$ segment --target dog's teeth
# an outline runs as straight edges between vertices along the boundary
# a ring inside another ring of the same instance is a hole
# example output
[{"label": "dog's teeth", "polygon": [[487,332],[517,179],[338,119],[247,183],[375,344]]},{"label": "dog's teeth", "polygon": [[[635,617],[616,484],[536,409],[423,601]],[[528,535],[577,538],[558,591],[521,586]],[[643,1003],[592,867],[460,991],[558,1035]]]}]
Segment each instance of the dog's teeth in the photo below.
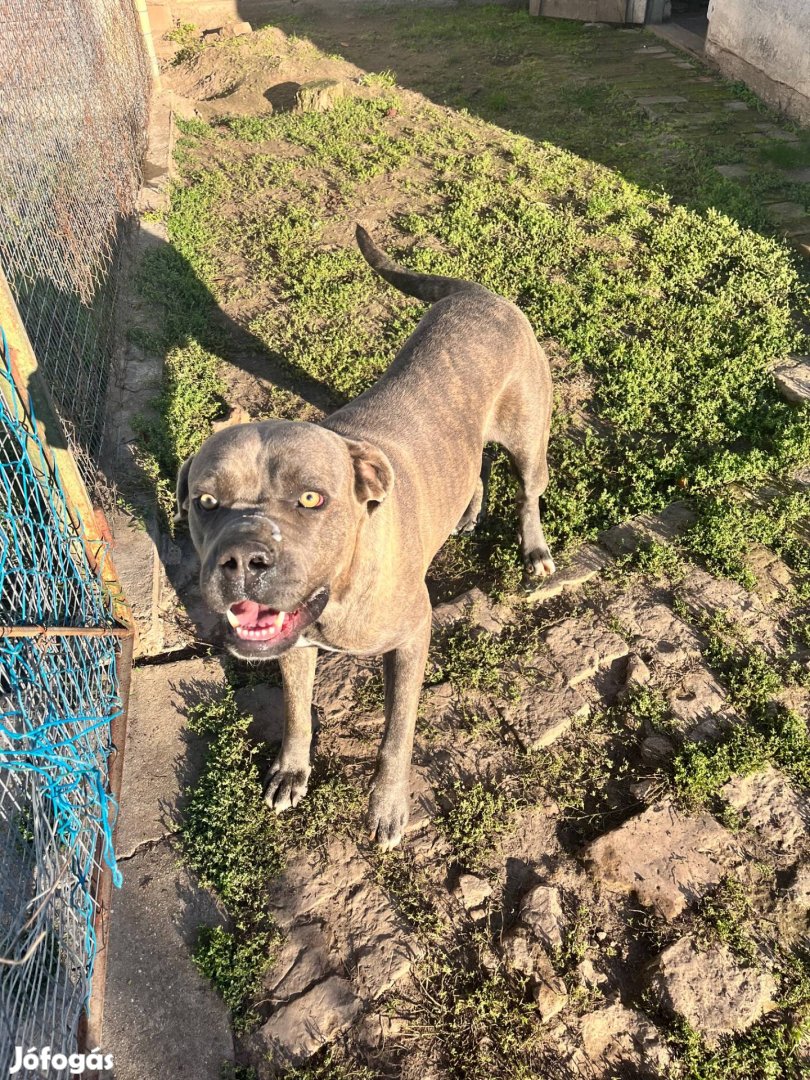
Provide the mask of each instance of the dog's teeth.
[{"label": "dog's teeth", "polygon": [[283,611],[277,611],[275,619],[275,626],[278,631],[282,630],[283,623],[287,613]]},{"label": "dog's teeth", "polygon": [[232,627],[239,627],[240,623],[238,616],[234,614],[230,608],[226,612],[227,619]]}]

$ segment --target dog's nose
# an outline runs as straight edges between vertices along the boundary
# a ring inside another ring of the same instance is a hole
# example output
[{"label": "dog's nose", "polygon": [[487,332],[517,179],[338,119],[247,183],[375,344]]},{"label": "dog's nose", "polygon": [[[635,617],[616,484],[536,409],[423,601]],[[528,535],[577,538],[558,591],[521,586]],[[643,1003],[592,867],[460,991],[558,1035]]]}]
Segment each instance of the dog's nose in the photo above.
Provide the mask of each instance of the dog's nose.
[{"label": "dog's nose", "polygon": [[233,545],[221,553],[218,560],[220,572],[229,583],[247,589],[258,580],[258,578],[270,568],[273,562],[269,550],[260,544],[254,544],[246,547]]}]

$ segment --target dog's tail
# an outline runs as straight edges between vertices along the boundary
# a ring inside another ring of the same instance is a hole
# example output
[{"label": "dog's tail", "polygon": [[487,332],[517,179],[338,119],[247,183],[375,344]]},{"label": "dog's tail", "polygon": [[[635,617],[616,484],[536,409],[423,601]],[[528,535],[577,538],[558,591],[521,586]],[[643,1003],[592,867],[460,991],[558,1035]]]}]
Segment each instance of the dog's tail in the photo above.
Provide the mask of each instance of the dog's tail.
[{"label": "dog's tail", "polygon": [[376,273],[400,291],[406,294],[428,302],[434,302],[447,296],[464,291],[486,291],[483,286],[461,279],[432,275],[422,274],[408,270],[398,265],[381,249],[376,245],[369,234],[360,224],[356,225],[356,239],[361,252],[367,262]]}]

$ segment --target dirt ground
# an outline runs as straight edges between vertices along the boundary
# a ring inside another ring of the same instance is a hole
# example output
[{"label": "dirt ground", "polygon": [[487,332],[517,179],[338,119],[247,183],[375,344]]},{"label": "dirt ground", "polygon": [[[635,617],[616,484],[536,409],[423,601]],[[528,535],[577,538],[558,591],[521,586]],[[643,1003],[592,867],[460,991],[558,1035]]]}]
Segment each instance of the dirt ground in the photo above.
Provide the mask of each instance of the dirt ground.
[{"label": "dirt ground", "polygon": [[[808,592],[805,412],[779,399],[769,365],[797,342],[803,269],[781,237],[777,206],[796,205],[791,236],[801,238],[809,185],[799,162],[807,139],[711,72],[642,32],[532,23],[505,9],[291,9],[245,37],[181,27],[166,48],[164,87],[176,116],[174,185],[161,212],[167,238],[140,268],[146,297],[172,290],[165,318],[139,328],[132,345],[164,356],[169,374],[138,433],[140,482],[123,488],[134,516],[168,513],[173,468],[217,425],[269,416],[313,421],[372,382],[423,310],[372,282],[352,249],[352,221],[360,220],[400,257],[425,270],[462,271],[519,300],[551,354],[557,385],[551,487],[543,508],[560,558],[558,575],[529,593],[519,588],[510,475],[496,459],[488,519],[476,537],[450,541],[431,570],[435,633],[414,750],[411,824],[401,849],[383,856],[363,836],[362,814],[383,715],[380,661],[321,656],[316,694],[315,767],[307,801],[278,821],[262,805],[260,778],[281,734],[278,676],[241,664],[205,659],[216,690],[186,712],[203,749],[180,794],[184,815],[168,837],[225,915],[192,946],[199,970],[220,990],[233,1016],[237,1055],[223,1076],[328,1079],[566,1077],[800,1078],[810,1066],[810,951]],[[197,665],[216,634],[199,607],[188,540],[163,521],[165,641]],[[301,88],[321,96],[302,109]]]}]

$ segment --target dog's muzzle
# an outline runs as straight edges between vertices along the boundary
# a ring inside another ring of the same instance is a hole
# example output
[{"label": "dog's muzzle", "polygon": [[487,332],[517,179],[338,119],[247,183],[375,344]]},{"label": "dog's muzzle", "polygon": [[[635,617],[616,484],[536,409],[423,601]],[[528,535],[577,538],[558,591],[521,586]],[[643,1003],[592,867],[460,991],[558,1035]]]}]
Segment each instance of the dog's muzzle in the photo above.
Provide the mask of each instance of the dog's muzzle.
[{"label": "dog's muzzle", "polygon": [[225,613],[229,626],[229,648],[241,656],[272,658],[292,647],[302,632],[319,618],[329,600],[329,588],[324,586],[313,593],[295,609],[290,611],[279,610],[252,600],[242,600],[231,605]]}]

